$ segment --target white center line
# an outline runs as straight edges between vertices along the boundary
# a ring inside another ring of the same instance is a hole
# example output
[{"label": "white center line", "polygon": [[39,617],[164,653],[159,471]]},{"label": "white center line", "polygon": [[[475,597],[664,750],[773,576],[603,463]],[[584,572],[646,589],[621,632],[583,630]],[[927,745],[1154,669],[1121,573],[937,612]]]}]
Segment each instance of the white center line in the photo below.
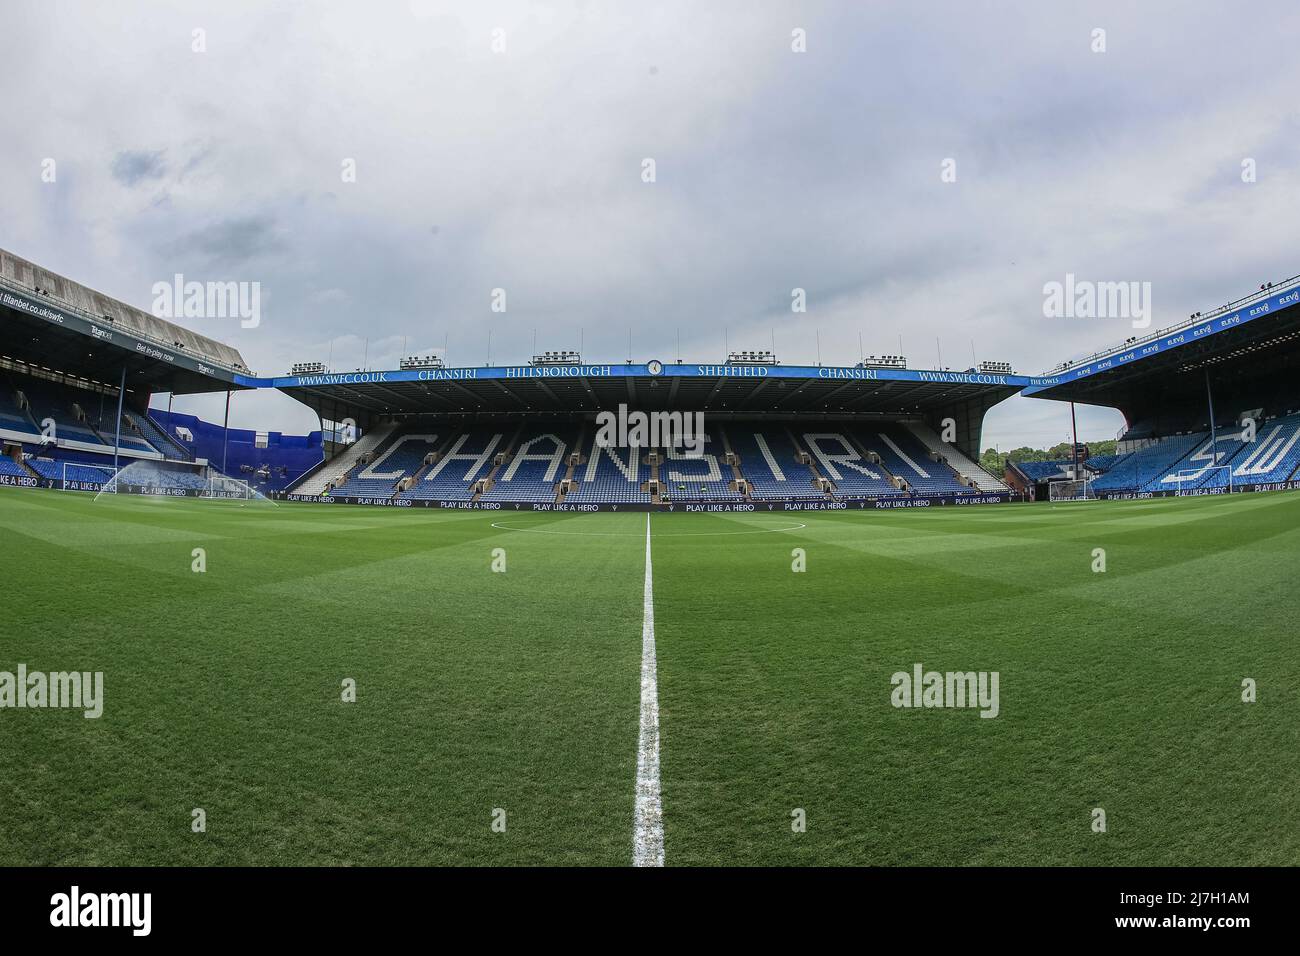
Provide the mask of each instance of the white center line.
[{"label": "white center line", "polygon": [[640,717],[633,845],[633,866],[664,866],[664,841],[661,800],[656,650],[655,646],[650,517],[647,512],[643,618]]}]

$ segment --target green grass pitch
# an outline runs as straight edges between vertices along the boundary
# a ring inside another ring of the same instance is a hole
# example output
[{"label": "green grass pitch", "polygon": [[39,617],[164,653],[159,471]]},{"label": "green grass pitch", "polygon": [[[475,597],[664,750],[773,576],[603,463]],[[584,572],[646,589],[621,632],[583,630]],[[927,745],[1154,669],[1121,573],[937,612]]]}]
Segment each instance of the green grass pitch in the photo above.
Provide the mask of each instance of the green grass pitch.
[{"label": "green grass pitch", "polygon": [[[1300,494],[1257,494],[1234,497],[839,513],[653,514],[652,527],[665,858],[668,865],[1293,864],[1300,862],[1300,595]],[[93,721],[72,710],[0,709],[0,864],[630,864],[638,733],[646,515],[557,515],[148,499],[0,488],[1,671],[103,671],[104,716]],[[918,663],[937,671],[998,671],[1001,713],[985,720],[973,709],[894,709],[889,677]],[[1242,702],[1243,678],[1256,680],[1258,702]],[[206,811],[207,832],[191,832],[192,809]],[[792,572],[793,548],[805,549],[807,571]],[[491,570],[494,548],[505,549],[506,573]],[[1106,811],[1106,833],[1093,832],[1093,808]],[[356,680],[357,702],[341,700],[346,678]],[[793,810],[806,812],[806,832],[792,832]],[[192,571],[194,548],[205,550],[206,572]],[[505,810],[505,833],[492,830],[494,809]],[[1105,573],[1093,571],[1096,548],[1105,549]]]}]

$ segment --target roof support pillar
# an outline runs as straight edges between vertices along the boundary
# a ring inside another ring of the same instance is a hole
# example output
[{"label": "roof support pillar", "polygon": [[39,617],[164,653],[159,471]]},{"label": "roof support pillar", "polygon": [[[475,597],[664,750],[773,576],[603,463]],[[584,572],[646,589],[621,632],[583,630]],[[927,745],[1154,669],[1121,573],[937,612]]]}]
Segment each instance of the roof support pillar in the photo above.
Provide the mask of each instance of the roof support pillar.
[{"label": "roof support pillar", "polygon": [[230,390],[226,390],[225,409],[223,420],[223,447],[222,470],[223,474],[228,474],[227,467],[229,419],[229,414],[231,394]]},{"label": "roof support pillar", "polygon": [[121,375],[115,427],[114,452],[114,475],[116,476],[119,464],[119,458],[122,416],[127,368],[124,363]]}]

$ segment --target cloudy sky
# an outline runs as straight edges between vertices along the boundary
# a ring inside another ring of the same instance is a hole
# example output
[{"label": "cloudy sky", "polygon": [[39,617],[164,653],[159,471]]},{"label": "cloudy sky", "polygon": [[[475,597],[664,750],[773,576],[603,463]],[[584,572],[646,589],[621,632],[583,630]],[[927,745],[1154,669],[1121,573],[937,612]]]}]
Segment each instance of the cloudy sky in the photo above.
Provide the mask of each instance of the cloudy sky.
[{"label": "cloudy sky", "polygon": [[[262,323],[253,330],[219,318],[185,324],[237,347],[258,374],[283,374],[294,360],[328,360],[334,369],[395,368],[400,354],[447,348],[451,365],[474,364],[493,362],[523,362],[537,348],[582,348],[587,361],[627,359],[663,357],[716,362],[731,348],[775,348],[786,364],[835,363],[899,349],[918,367],[968,368],[973,354],[1031,374],[1134,335],[1129,318],[1044,318],[1044,283],[1066,279],[1151,282],[1153,329],[1300,271],[1300,63],[1294,55],[1300,9],[1292,0],[1251,3],[838,2],[597,2],[109,3],[7,2],[0,73],[9,130],[0,143],[0,245],[131,304],[150,309],[152,284],[172,278],[260,282]],[[1050,444],[1068,437],[1068,406],[1015,398],[989,414],[984,445]],[[315,416],[283,395],[237,395],[233,424],[302,432],[317,426]],[[1123,420],[1110,409],[1083,411],[1082,438],[1114,437]],[[219,401],[179,398],[176,407],[219,418]],[[807,312],[791,312],[793,288],[806,289]],[[506,313],[490,310],[495,288],[506,290]],[[42,181],[45,160],[55,159],[55,182]],[[643,181],[644,160],[654,159],[655,182]]]}]

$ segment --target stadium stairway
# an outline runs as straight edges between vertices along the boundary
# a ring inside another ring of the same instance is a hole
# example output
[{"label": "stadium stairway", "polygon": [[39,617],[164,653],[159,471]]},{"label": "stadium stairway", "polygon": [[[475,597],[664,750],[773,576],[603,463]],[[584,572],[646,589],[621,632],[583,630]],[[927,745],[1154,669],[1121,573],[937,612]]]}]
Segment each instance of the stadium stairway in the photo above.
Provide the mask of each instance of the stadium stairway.
[{"label": "stadium stairway", "polygon": [[871,468],[878,471],[892,486],[900,491],[909,490],[905,480],[891,472],[883,458],[866,447],[858,433],[846,430],[845,434],[853,448],[861,454],[865,463],[869,464]]},{"label": "stadium stairway", "polygon": [[436,450],[441,439],[440,434],[431,430],[417,432],[407,431],[395,432],[372,452],[364,455],[359,463],[347,473],[347,480],[333,488],[333,493],[347,496],[392,498],[411,475],[423,467],[428,456]]},{"label": "stadium stairway", "polygon": [[967,484],[981,492],[1003,492],[1008,490],[1007,485],[974,462],[953,446],[944,442],[929,426],[921,422],[909,422],[904,425],[922,444],[935,454]]},{"label": "stadium stairway", "polygon": [[461,429],[454,427],[449,430],[446,441],[442,445],[434,454],[431,461],[425,462],[415,473],[409,482],[413,486],[424,479],[430,470],[436,466],[443,456],[447,454],[455,441],[461,433]]},{"label": "stadium stairway", "polygon": [[374,450],[393,432],[396,426],[388,424],[378,426],[362,435],[357,441],[345,447],[333,456],[308,472],[287,490],[294,494],[317,496],[323,495],[332,484],[345,482],[347,473],[356,464],[358,459]]},{"label": "stadium stairway", "polygon": [[581,471],[575,474],[576,480],[565,500],[572,503],[614,503],[619,504],[650,503],[650,493],[643,490],[641,449],[625,446],[603,447],[598,444],[599,434],[590,440],[587,451],[587,461]]},{"label": "stadium stairway", "polygon": [[[167,451],[169,450],[166,444],[157,445],[139,426],[133,417],[124,411],[120,427],[123,440],[131,439],[136,442],[142,443],[150,449],[157,452],[164,459],[168,457]],[[112,436],[106,438],[106,444],[112,445]]]},{"label": "stadium stairway", "polygon": [[732,476],[732,480],[729,487],[746,501],[752,500],[748,481],[745,482],[745,490],[743,494],[738,490],[744,478],[741,472],[739,456],[734,452],[725,429],[718,427],[718,433],[724,453],[724,462],[730,462],[729,466]]},{"label": "stadium stairway", "polygon": [[26,436],[40,436],[41,430],[32,414],[30,402],[24,393],[13,382],[9,377],[5,376],[0,383],[0,429]]},{"label": "stadium stairway", "polygon": [[798,437],[809,454],[816,474],[829,480],[832,498],[844,498],[891,495],[897,493],[898,488],[889,476],[872,461],[872,454],[850,438],[847,429],[836,430],[839,426],[834,423],[827,423],[823,430],[803,430]]},{"label": "stadium stairway", "polygon": [[659,481],[660,473],[660,458],[657,448],[647,448],[646,453],[641,459],[641,464],[647,467],[646,480],[641,483],[640,490],[650,495],[650,501],[655,504],[660,503],[662,495],[662,486]]},{"label": "stadium stairway", "polygon": [[701,432],[702,447],[697,453],[685,447],[661,449],[663,455],[660,472],[662,494],[660,500],[673,501],[734,502],[745,500],[745,496],[737,488],[737,468],[724,462],[728,454],[725,443],[718,438],[719,429]]},{"label": "stadium stairway", "polygon": [[574,483],[578,467],[586,463],[586,458],[581,452],[586,436],[586,427],[584,423],[580,426],[575,444],[567,457],[565,473],[561,481],[556,484],[554,503],[562,503],[567,496],[567,489],[574,487]]},{"label": "stadium stairway", "polygon": [[512,440],[509,460],[491,471],[491,482],[478,498],[486,501],[543,503],[556,501],[560,484],[568,472],[574,449],[574,432],[571,427],[553,424],[541,424],[521,429]]},{"label": "stadium stairway", "polygon": [[526,426],[522,422],[502,448],[493,456],[493,465],[488,474],[481,481],[480,490],[473,495],[471,501],[478,501],[496,485],[500,475],[504,473],[515,456],[517,448]]},{"label": "stadium stairway", "polygon": [[133,413],[124,412],[123,417],[126,423],[137,433],[166,457],[186,461],[193,461],[193,454],[179,442],[169,437],[163,429],[159,428],[148,414],[141,415]]},{"label": "stadium stairway", "polygon": [[29,477],[40,478],[40,474],[25,463],[20,446],[14,446],[13,455],[0,455],[0,474],[16,477]]},{"label": "stadium stairway", "polygon": [[811,476],[810,483],[816,497],[834,498],[833,492],[823,491],[825,481],[830,481],[818,469],[816,459],[802,444],[792,429],[786,427],[783,432],[794,448],[797,463],[805,467]]},{"label": "stadium stairway", "polygon": [[452,438],[430,466],[419,470],[417,478],[408,489],[399,492],[397,498],[404,499],[471,501],[475,495],[474,486],[483,479],[484,474],[491,471],[490,462],[494,461],[497,450],[506,434],[490,426],[479,425],[466,428]]},{"label": "stadium stairway", "polygon": [[152,429],[160,436],[163,443],[176,450],[176,458],[187,461],[194,461],[194,456],[191,450],[184,445],[174,434],[169,434],[166,427],[157,420],[151,410],[143,416],[145,429]]},{"label": "stadium stairway", "polygon": [[737,457],[739,470],[748,487],[750,500],[764,501],[786,499],[811,500],[825,497],[814,485],[811,474],[800,462],[801,457],[786,431],[774,425],[766,428],[756,423],[732,424],[729,439]]},{"label": "stadium stairway", "polygon": [[878,455],[885,466],[895,477],[902,479],[908,491],[915,494],[952,494],[968,493],[972,490],[964,480],[911,432],[894,423],[883,423],[872,426],[861,433],[864,446]]}]

